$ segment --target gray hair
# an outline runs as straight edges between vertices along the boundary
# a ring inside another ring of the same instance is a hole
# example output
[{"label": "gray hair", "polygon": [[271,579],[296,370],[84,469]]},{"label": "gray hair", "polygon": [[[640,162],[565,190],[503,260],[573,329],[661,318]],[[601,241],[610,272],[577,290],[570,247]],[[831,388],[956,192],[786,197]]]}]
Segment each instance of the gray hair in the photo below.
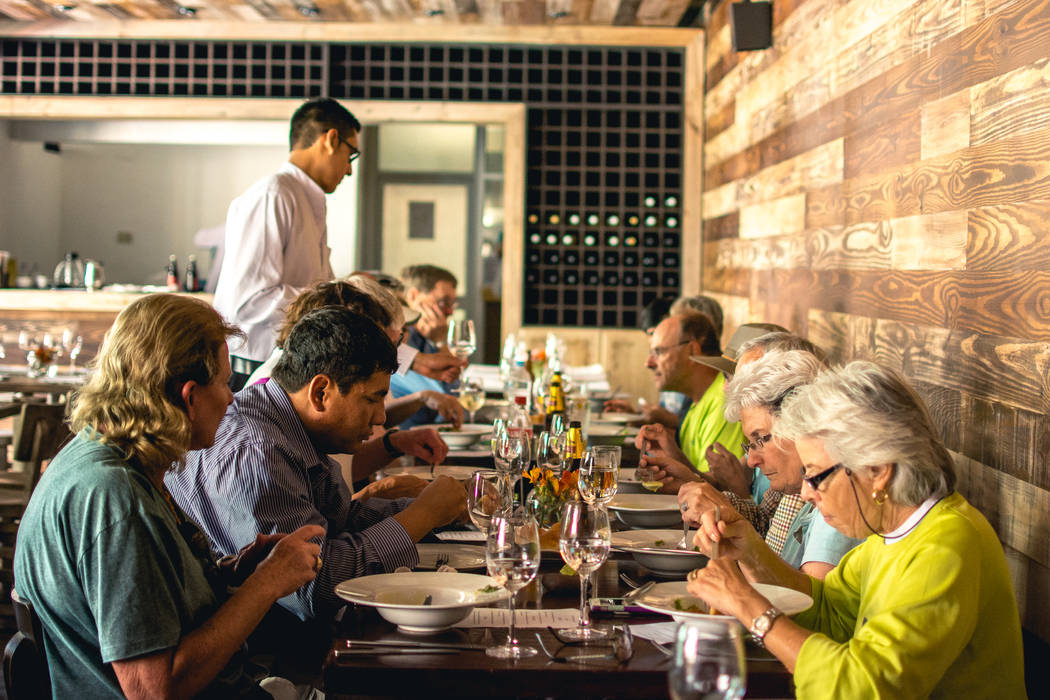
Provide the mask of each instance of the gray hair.
[{"label": "gray hair", "polygon": [[712,320],[715,331],[721,337],[723,330],[724,313],[722,308],[716,300],[710,297],[702,295],[688,297],[684,296],[679,298],[674,301],[669,310],[669,315],[678,315],[694,311],[706,314]]},{"label": "gray hair", "polygon": [[822,363],[815,355],[803,351],[793,350],[785,352],[768,352],[760,359],[740,367],[725,388],[725,419],[730,422],[739,422],[742,409],[765,407],[775,416],[779,413],[782,402],[797,388],[813,381],[821,371]]},{"label": "gray hair", "polygon": [[391,323],[399,328],[404,325],[404,314],[402,305],[395,294],[379,282],[366,274],[354,273],[346,278],[347,282],[357,290],[373,297],[391,317]]},{"label": "gray hair", "polygon": [[854,361],[842,367],[825,370],[814,382],[800,389],[783,404],[781,416],[774,424],[773,435],[795,441],[806,437],[821,440],[827,453],[852,471],[865,472],[873,465],[894,464],[895,468],[889,484],[889,496],[898,505],[917,506],[929,498],[943,497],[955,489],[956,477],[951,456],[940,440],[925,404],[910,386],[894,371],[866,361]]},{"label": "gray hair", "polygon": [[802,351],[812,354],[822,363],[827,363],[826,353],[818,346],[807,339],[792,333],[780,331],[774,331],[754,338],[742,344],[736,354],[737,359],[753,349],[761,349],[767,353],[777,351],[783,352],[792,351]]}]

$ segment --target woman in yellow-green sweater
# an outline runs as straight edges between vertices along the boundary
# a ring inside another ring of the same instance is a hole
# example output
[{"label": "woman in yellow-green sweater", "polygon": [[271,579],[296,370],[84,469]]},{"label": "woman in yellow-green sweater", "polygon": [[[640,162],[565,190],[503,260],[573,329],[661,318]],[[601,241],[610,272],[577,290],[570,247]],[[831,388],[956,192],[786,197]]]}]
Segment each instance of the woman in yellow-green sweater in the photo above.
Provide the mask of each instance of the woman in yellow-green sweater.
[{"label": "woman in yellow-green sweater", "polygon": [[[856,362],[827,372],[786,400],[772,434],[793,440],[804,465],[803,497],[816,505],[827,522],[850,537],[868,539],[846,555],[823,582],[770,562],[763,579],[812,594],[813,606],[793,619],[786,618],[746,581],[733,561],[717,560],[690,575],[689,591],[736,618],[793,672],[799,698],[1024,698],[1023,657],[1019,618],[1002,547],[986,519],[954,491],[955,475],[950,455],[940,442],[923,402],[896,374],[869,362]],[[707,515],[697,536],[719,540],[725,526]]]}]

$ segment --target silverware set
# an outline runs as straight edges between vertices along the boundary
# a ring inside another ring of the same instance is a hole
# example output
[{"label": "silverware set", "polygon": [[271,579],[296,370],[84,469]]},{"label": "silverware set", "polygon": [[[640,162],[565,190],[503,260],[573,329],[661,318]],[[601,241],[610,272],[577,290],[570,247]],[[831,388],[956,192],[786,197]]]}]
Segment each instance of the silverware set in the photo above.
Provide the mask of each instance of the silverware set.
[{"label": "silverware set", "polygon": [[477,644],[438,642],[375,640],[345,640],[345,646],[336,648],[333,653],[336,659],[358,656],[401,655],[439,655],[456,654],[466,651],[484,651],[486,646]]}]

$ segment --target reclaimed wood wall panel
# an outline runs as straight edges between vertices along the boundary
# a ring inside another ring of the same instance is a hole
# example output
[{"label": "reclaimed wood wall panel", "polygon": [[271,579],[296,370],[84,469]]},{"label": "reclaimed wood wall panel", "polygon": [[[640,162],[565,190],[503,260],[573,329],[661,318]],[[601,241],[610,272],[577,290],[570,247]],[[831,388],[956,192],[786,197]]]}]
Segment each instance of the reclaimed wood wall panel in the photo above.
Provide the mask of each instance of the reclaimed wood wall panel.
[{"label": "reclaimed wood wall panel", "polygon": [[727,331],[746,321],[769,321],[793,328],[823,346],[834,360],[871,359],[901,371],[921,392],[959,466],[960,490],[990,518],[1007,550],[1025,626],[1050,641],[1050,420],[1050,44],[1050,0],[787,0],[774,3],[774,43],[767,51],[733,53],[728,34],[728,1],[716,4],[708,20],[705,99],[702,262],[702,288],[724,304]]}]

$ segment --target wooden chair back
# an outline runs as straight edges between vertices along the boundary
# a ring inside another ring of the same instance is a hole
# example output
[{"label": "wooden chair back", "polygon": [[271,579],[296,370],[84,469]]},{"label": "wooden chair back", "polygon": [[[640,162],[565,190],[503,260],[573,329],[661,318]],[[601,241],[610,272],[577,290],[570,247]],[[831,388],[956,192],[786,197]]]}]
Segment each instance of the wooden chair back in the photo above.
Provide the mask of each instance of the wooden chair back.
[{"label": "wooden chair back", "polygon": [[40,477],[43,463],[55,456],[64,443],[72,436],[65,422],[66,405],[27,402],[22,405],[20,412],[14,421],[13,442],[12,474],[20,473],[23,489],[27,495],[31,493]]},{"label": "wooden chair back", "polygon": [[31,605],[18,597],[17,592],[12,589],[11,599],[14,609],[18,630],[5,646],[3,661],[4,684],[8,700],[51,698],[51,685],[43,639],[42,626]]}]

